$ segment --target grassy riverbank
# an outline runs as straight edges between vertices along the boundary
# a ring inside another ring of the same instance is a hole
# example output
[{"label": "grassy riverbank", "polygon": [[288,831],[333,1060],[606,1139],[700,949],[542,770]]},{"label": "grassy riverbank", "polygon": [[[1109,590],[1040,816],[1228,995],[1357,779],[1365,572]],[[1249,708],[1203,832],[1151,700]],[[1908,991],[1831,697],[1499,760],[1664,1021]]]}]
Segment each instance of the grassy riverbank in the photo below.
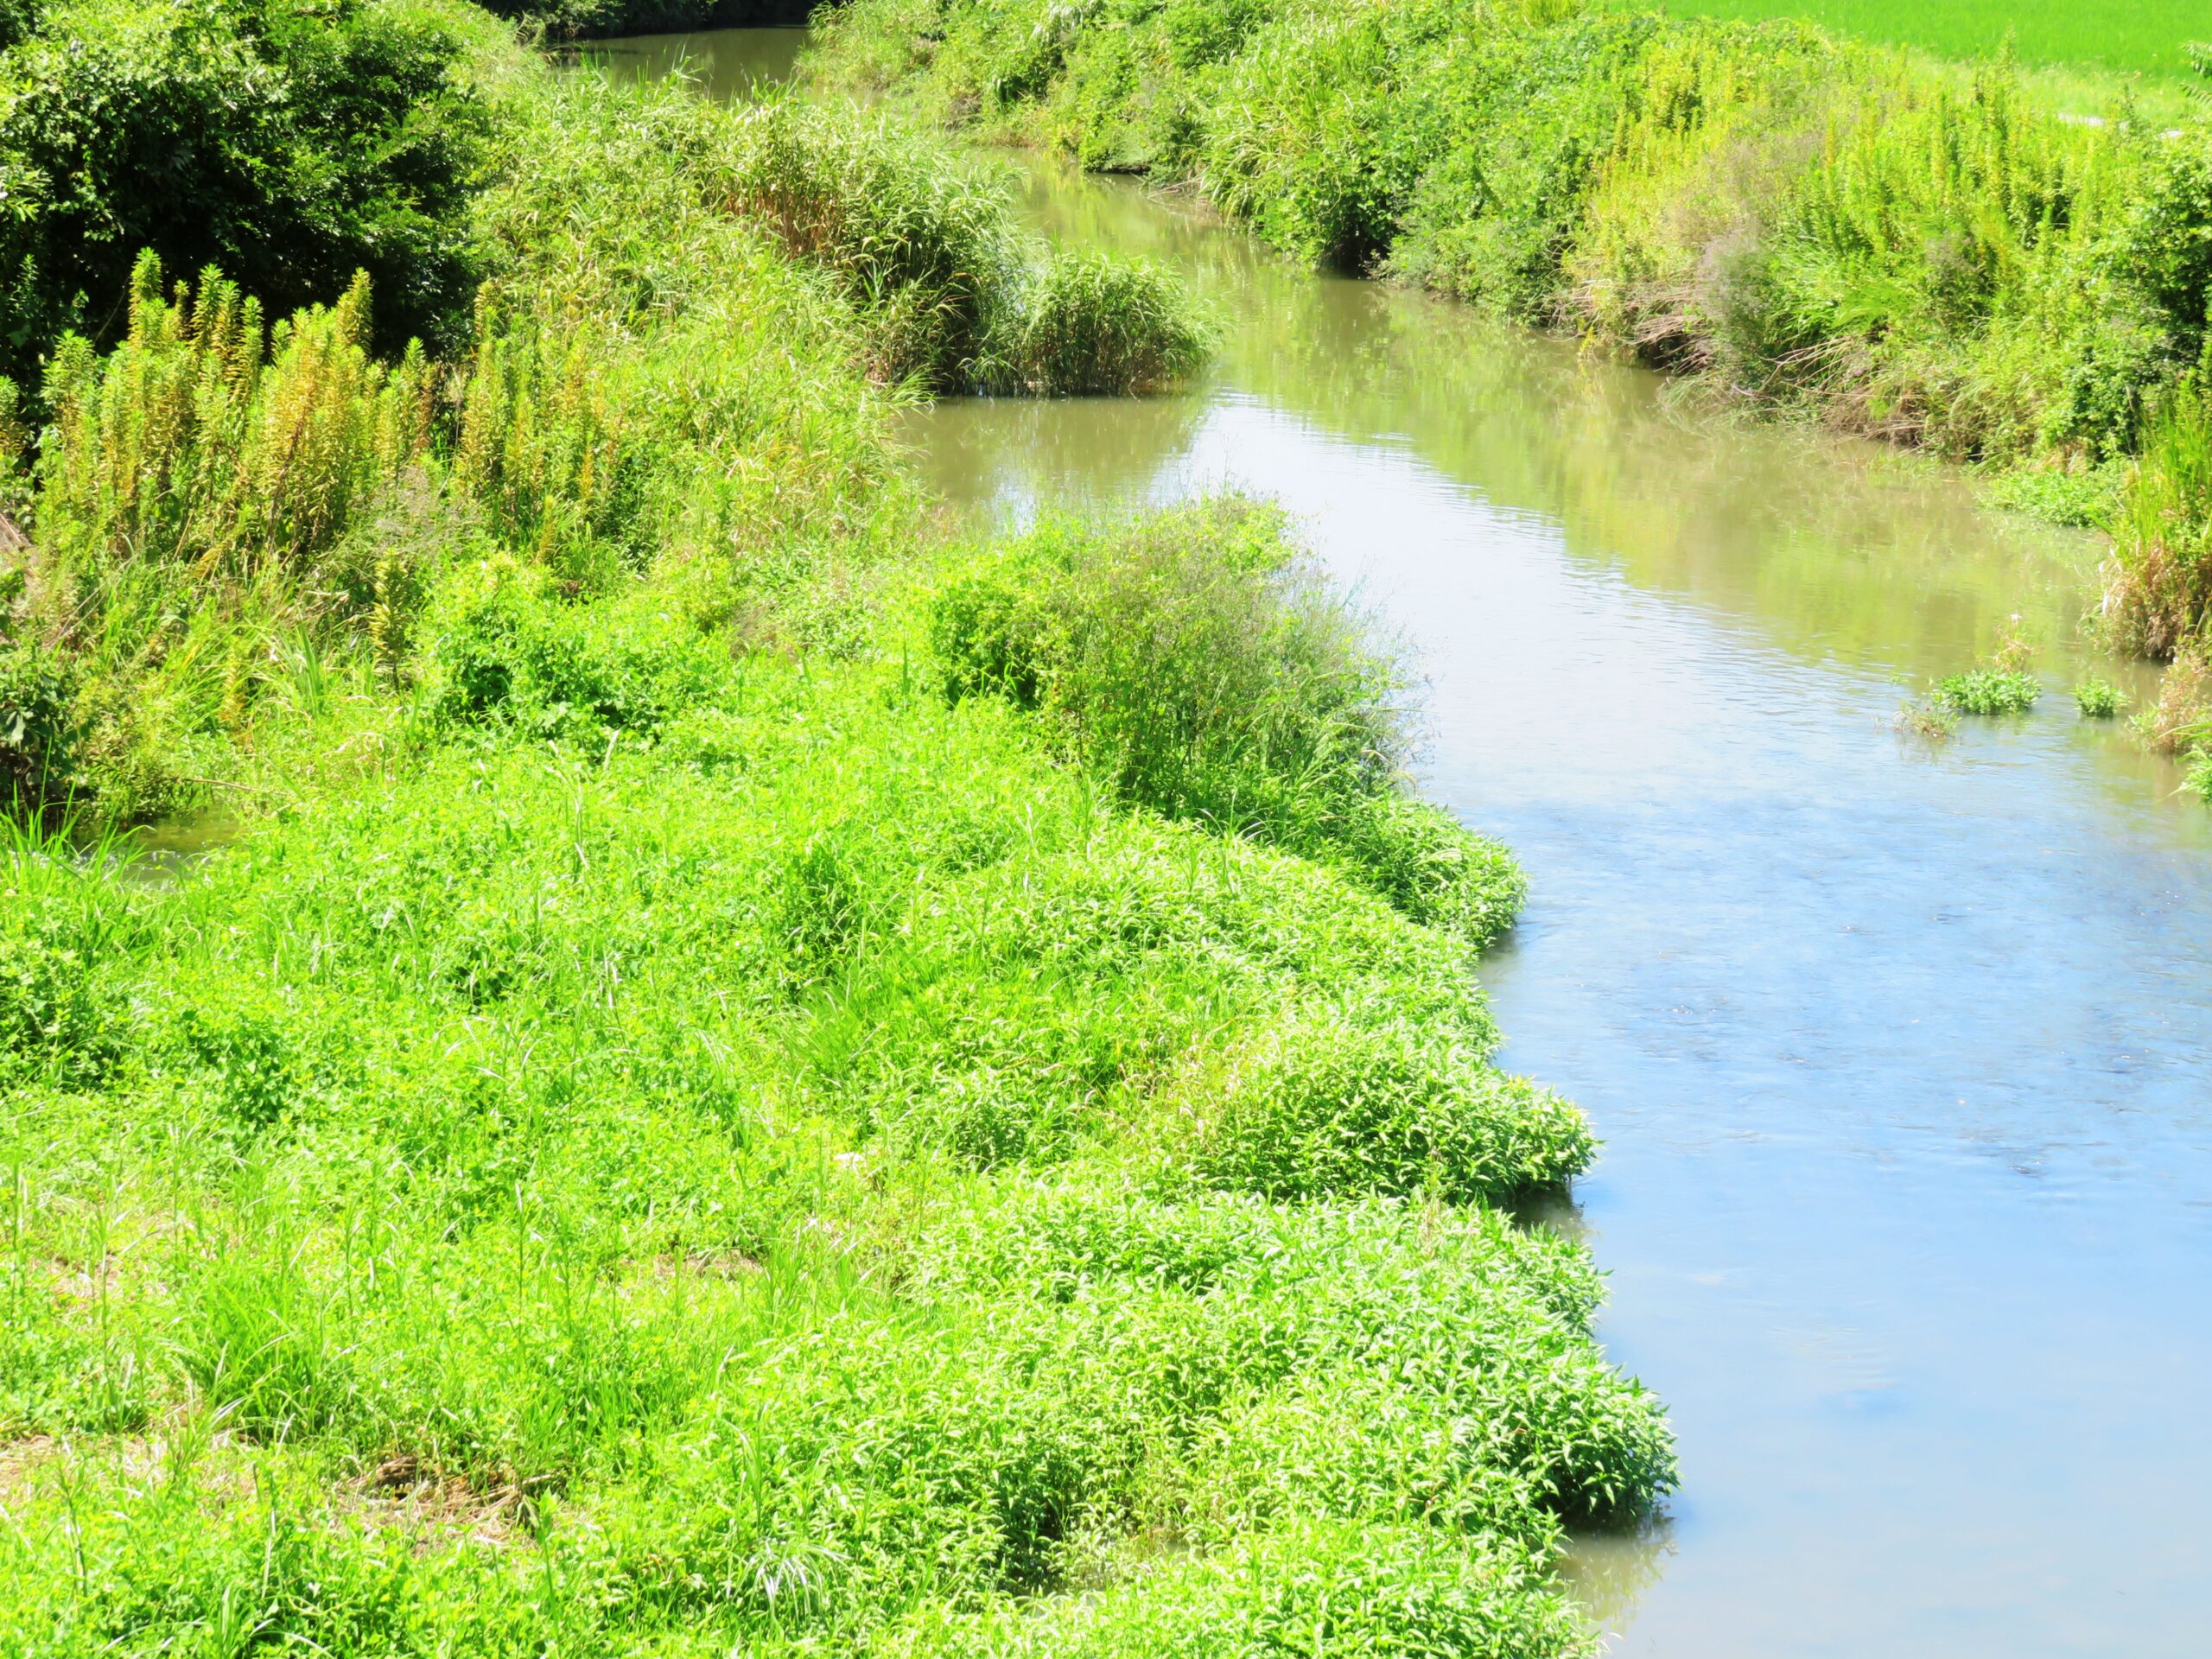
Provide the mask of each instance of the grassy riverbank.
[{"label": "grassy riverbank", "polygon": [[[791,106],[749,112],[549,74],[469,12],[365,8],[360,26],[436,31],[453,117],[474,132],[448,230],[476,292],[418,348],[387,343],[377,279],[304,275],[306,308],[282,320],[216,274],[171,288],[189,202],[150,223],[154,245],[12,404],[0,733],[14,823],[0,852],[0,1649],[28,1654],[1032,1653],[1570,1654],[1587,1643],[1550,1570],[1563,1524],[1635,1516],[1673,1480],[1664,1419],[1589,1338],[1599,1287],[1583,1249],[1508,1217],[1587,1164],[1592,1139],[1572,1106],[1496,1069],[1475,957],[1520,901],[1511,859],[1402,793],[1404,678],[1260,507],[1230,500],[1133,522],[1047,521],[1009,543],[953,549],[889,444],[891,416],[934,387],[1131,387],[1173,376],[1203,348],[1203,325],[1159,275],[1028,244],[988,182],[891,128]],[[159,871],[90,833],[102,818],[214,808],[230,820],[205,862]]]},{"label": "grassy riverbank", "polygon": [[[1049,145],[1090,166],[1187,182],[1272,243],[1313,261],[1407,280],[1588,338],[1701,383],[1714,396],[1925,448],[1987,470],[2012,499],[2074,520],[2117,523],[2138,455],[2162,467],[2159,431],[2205,349],[2212,233],[2212,129],[2196,118],[2171,133],[2116,105],[2092,125],[2027,94],[2009,66],[1944,67],[1787,22],[1748,23],[1511,0],[1471,11],[1405,0],[1351,12],[1282,0],[1236,7],[1108,4],[1072,12],[1017,0],[863,0],[826,16],[813,71],[825,83],[902,95],[928,116],[987,139]],[[2186,566],[2193,628],[2201,631],[2206,585],[2194,561],[2145,553],[2124,532],[2122,561]],[[2154,540],[2201,538],[2203,521],[2164,516]]]},{"label": "grassy riverbank", "polygon": [[[406,13],[448,54],[448,122],[475,135],[453,182],[464,194],[435,233],[474,283],[430,306],[412,291],[395,308],[370,273],[322,274],[366,228],[268,253],[327,300],[265,321],[260,296],[222,274],[176,264],[206,250],[188,207],[147,219],[149,244],[79,296],[84,328],[48,340],[37,377],[0,392],[0,492],[17,547],[0,553],[0,785],[33,810],[153,817],[283,794],[296,739],[343,696],[358,696],[391,728],[348,751],[369,765],[413,696],[410,655],[455,572],[504,556],[570,599],[614,599],[645,578],[680,586],[684,613],[702,626],[742,624],[757,640],[848,629],[868,570],[906,550],[922,511],[889,457],[886,422],[895,406],[938,391],[1138,391],[1173,380],[1204,359],[1207,328],[1177,283],[1147,265],[1058,252],[1018,230],[1003,189],[955,157],[871,118],[784,105],[730,111],[671,90],[617,92],[518,56],[483,15]],[[92,238],[66,219],[41,230],[46,267],[88,271]],[[125,101],[106,148],[127,156],[162,125]],[[393,314],[429,337],[391,340]]]}]

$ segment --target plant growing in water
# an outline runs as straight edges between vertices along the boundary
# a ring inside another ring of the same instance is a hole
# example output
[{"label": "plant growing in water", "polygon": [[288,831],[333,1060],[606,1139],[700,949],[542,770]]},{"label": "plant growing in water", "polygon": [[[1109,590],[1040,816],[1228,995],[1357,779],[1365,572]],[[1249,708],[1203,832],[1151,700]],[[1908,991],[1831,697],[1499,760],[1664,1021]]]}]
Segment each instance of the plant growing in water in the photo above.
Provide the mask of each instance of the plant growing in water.
[{"label": "plant growing in water", "polygon": [[1934,683],[1931,701],[1955,714],[1986,716],[2024,713],[2033,706],[2041,690],[2030,666],[2034,651],[2020,628],[2020,619],[2016,615],[2010,619],[1989,664],[1945,677]]},{"label": "plant growing in water", "polygon": [[1894,722],[1900,732],[1930,741],[1942,741],[1955,735],[1959,717],[1931,696],[1907,703],[1899,709]]},{"label": "plant growing in water", "polygon": [[1955,714],[1988,716],[2024,713],[2032,707],[2039,695],[2039,686],[2032,674],[1993,668],[1976,668],[1936,680],[1931,694],[1936,702]]},{"label": "plant growing in water", "polygon": [[2125,706],[2126,698],[2119,688],[2094,672],[2084,677],[2076,686],[2074,693],[2079,712],[2085,719],[2107,720],[2115,717]]}]

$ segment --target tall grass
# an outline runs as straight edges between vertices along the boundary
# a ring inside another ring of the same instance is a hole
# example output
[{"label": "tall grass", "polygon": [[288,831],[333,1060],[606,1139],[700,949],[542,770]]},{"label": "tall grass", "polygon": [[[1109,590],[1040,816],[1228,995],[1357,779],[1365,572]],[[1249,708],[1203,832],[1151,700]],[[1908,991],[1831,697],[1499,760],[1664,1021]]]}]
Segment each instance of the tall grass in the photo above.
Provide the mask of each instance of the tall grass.
[{"label": "tall grass", "polygon": [[2212,418],[2201,369],[2160,401],[2153,412],[2120,509],[2112,526],[2116,568],[2107,605],[2107,625],[2118,641],[2146,655],[2167,658],[2203,636],[2212,613]]},{"label": "tall grass", "polygon": [[[58,343],[41,393],[42,428],[7,440],[29,544],[9,557],[15,605],[4,754],[12,790],[89,791],[126,816],[170,812],[225,781],[302,640],[341,677],[357,665],[403,690],[426,604],[449,572],[493,556],[544,574],[569,598],[615,592],[644,575],[683,569],[684,605],[709,626],[742,615],[757,635],[854,627],[850,572],[913,525],[912,489],[892,476],[880,428],[893,402],[861,382],[1046,392],[1154,387],[1195,367],[1206,341],[1181,289],[1147,268],[1063,257],[1016,232],[1005,191],[918,140],[856,111],[725,111],[669,90],[627,89],[537,73],[508,92],[498,181],[475,204],[492,268],[466,356],[434,365],[416,345],[389,364],[372,355],[368,282],[266,327],[256,302],[213,270],[167,294],[157,260],[140,260],[124,337],[108,353],[73,334]],[[70,709],[52,711],[53,652],[67,658]]]},{"label": "tall grass", "polygon": [[1287,539],[1278,516],[1234,498],[1119,523],[1052,519],[1010,545],[993,549],[943,584],[931,603],[931,648],[952,696],[997,693],[1041,715],[1067,749],[1122,798],[1167,815],[1260,838],[1338,863],[1422,920],[1446,921],[1482,943],[1509,925],[1521,894],[1520,875],[1503,852],[1402,795],[1413,741],[1406,674]]},{"label": "tall grass", "polygon": [[1081,251],[1058,251],[1033,274],[1015,305],[995,321],[986,383],[1001,390],[1049,395],[1125,395],[1160,391],[1189,377],[1211,354],[1211,327],[1185,289],[1172,274],[1149,264]]},{"label": "tall grass", "polygon": [[52,425],[40,448],[35,536],[67,569],[88,579],[129,566],[186,565],[197,581],[248,585],[280,563],[301,572],[328,549],[429,447],[431,385],[419,349],[390,369],[368,356],[369,288],[361,276],[334,308],[309,308],[264,335],[258,305],[213,270],[202,276],[197,296],[183,283],[164,298],[160,261],[147,252],[133,272],[127,334],[105,358],[80,336],[67,336],[57,350],[43,387]]},{"label": "tall grass", "polygon": [[1164,270],[1107,256],[1049,252],[1017,230],[1004,183],[970,163],[955,162],[885,116],[861,117],[780,99],[747,106],[734,118],[729,141],[718,157],[730,208],[767,222],[791,254],[828,268],[871,322],[871,370],[882,379],[917,377],[932,390],[1124,394],[1157,390],[1195,369],[1208,353],[1207,333],[1183,286]]}]

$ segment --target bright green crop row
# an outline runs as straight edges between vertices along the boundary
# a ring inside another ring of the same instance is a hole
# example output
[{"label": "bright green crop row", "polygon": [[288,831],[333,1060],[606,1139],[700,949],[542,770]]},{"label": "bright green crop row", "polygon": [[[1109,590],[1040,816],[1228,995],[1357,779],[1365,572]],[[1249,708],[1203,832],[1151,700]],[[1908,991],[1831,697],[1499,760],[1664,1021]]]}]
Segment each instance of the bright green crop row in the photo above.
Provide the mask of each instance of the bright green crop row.
[{"label": "bright green crop row", "polygon": [[1958,60],[1995,58],[2009,48],[2024,64],[2138,73],[2154,78],[2178,78],[2189,74],[2188,45],[2212,41],[2212,18],[2193,0],[2104,0],[2103,4],[2063,0],[1937,0],[1936,3],[1906,3],[1904,0],[1663,0],[1662,9],[1677,16],[1752,20],[1793,18],[1878,43],[1910,47]]}]

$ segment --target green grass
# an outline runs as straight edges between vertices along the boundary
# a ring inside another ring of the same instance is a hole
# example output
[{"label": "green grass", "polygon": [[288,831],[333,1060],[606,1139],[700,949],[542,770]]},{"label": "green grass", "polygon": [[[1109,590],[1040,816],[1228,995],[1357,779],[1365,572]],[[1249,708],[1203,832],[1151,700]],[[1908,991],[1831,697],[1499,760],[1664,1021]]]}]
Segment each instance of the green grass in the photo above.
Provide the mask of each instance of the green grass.
[{"label": "green grass", "polygon": [[1662,9],[1676,16],[1705,16],[1738,20],[1801,19],[1831,31],[1885,44],[1911,47],[1958,60],[1990,59],[2010,47],[2023,64],[2082,67],[2179,79],[2190,73],[2183,47],[2212,38],[2212,21],[2193,0],[1939,0],[1918,6],[1891,0],[1662,0]]},{"label": "green grass", "polygon": [[[1408,724],[1398,667],[1265,512],[1224,501],[1148,520],[1050,520],[1001,544],[948,550],[890,441],[898,411],[995,362],[1027,386],[1146,382],[1189,361],[1198,331],[1156,273],[1053,257],[1016,235],[992,181],[870,115],[722,111],[677,91],[619,91],[495,55],[499,162],[471,209],[486,278],[465,354],[378,356],[363,285],[275,324],[216,275],[171,289],[144,264],[120,343],[58,349],[39,438],[11,417],[0,656],[0,1650],[54,1658],[289,1649],[353,1659],[563,1654],[1466,1654],[1554,1659],[1593,1649],[1554,1570],[1566,1527],[1636,1518],[1675,1479],[1664,1415],[1592,1338],[1601,1285],[1585,1247],[1511,1217],[1588,1166],[1595,1139],[1571,1103],[1499,1068],[1477,951],[1510,923],[1525,885],[1508,854],[1403,793]],[[221,846],[183,869],[137,866],[120,819],[214,797],[229,810]]]},{"label": "green grass", "polygon": [[497,613],[456,608],[427,645],[426,684],[500,683],[500,698],[425,707],[442,734],[392,782],[318,798],[168,885],[137,884],[19,841],[0,973],[0,1153],[11,1173],[0,1415],[13,1436],[0,1631],[67,1655],[237,1626],[339,1652],[605,1650],[645,1637],[670,1652],[1029,1647],[1028,1597],[1079,1646],[1167,1653],[1227,1620],[1269,1652],[1319,1617],[1374,1652],[1570,1652],[1581,1640],[1548,1572],[1560,1521],[1635,1512],[1671,1479],[1669,1440],[1648,1396],[1606,1368],[1586,1332],[1598,1289],[1581,1248],[1517,1229],[1488,1205],[1570,1177],[1592,1152],[1580,1114],[1488,1065],[1494,1038],[1465,945],[1313,863],[1124,809],[1048,757],[1049,733],[998,698],[955,703],[893,661],[737,660],[670,629],[637,644],[666,689],[650,710],[580,721],[575,678],[483,675],[486,661],[589,660],[594,612],[517,594]]}]

